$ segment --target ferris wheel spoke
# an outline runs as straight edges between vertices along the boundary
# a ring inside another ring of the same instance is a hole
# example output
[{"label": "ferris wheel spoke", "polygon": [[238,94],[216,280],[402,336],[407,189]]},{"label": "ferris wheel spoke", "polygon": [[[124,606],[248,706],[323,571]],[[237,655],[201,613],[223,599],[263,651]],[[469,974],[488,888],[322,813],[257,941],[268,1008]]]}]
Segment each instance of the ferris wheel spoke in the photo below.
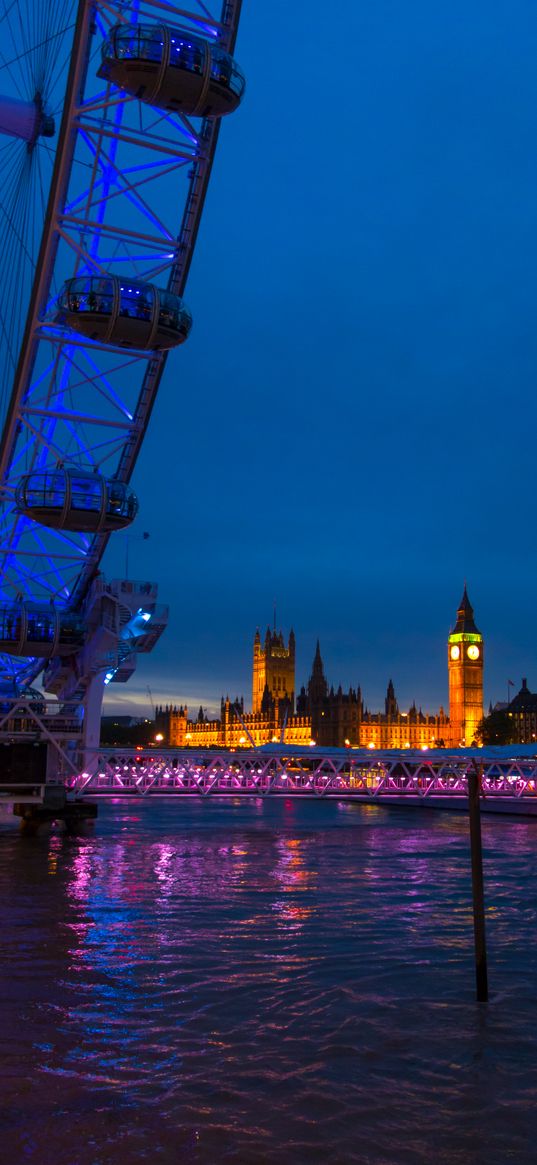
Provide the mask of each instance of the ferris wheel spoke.
[{"label": "ferris wheel spoke", "polygon": [[[2,304],[0,308],[0,331],[3,339],[0,361],[0,423],[4,417],[9,383],[16,366],[25,316],[35,274],[54,155],[41,137],[30,145],[13,137],[2,138],[3,178],[0,212],[0,257],[2,284]],[[60,86],[50,80],[51,70],[57,66],[58,46],[65,42],[68,51],[73,26],[72,7],[66,0],[43,0],[38,5],[29,0],[18,0],[4,9],[0,17],[4,33],[0,61],[0,87],[4,76],[4,90],[29,101],[44,100],[47,87],[55,91],[55,100],[59,100],[65,84],[63,77]],[[6,46],[10,41],[17,51],[9,53]]]},{"label": "ferris wheel spoke", "polygon": [[44,448],[57,462],[61,462],[65,454],[63,449],[55,444],[51,437],[50,433],[43,430],[31,422],[29,416],[21,416],[21,424],[28,430],[35,442],[34,451],[35,457],[39,457],[42,453]]},{"label": "ferris wheel spoke", "polygon": [[[34,392],[20,415],[25,424],[34,423],[39,430],[41,443],[50,451],[52,430],[43,428],[46,418],[57,424],[78,420],[82,436],[82,425],[91,423],[94,427],[100,444],[100,434],[103,428],[117,428],[124,433],[131,431],[133,419],[132,404],[130,409],[118,391],[114,389],[112,381],[116,376],[119,386],[124,382],[126,369],[132,366],[132,361],[112,361],[106,375],[91,358],[89,353],[81,348],[81,355],[85,363],[80,362],[64,350],[59,350],[58,356],[60,363],[55,366],[53,381],[47,392]],[[94,394],[95,414],[81,413],[77,401],[81,389],[86,410],[91,403],[89,393],[90,388]],[[85,458],[89,458],[96,438],[88,436],[79,444]],[[62,369],[62,365],[69,365],[69,371],[78,374],[78,380],[71,377],[66,385],[66,378]],[[103,401],[108,407],[103,411]]]},{"label": "ferris wheel spoke", "polygon": [[15,6],[18,2],[18,0],[10,0],[8,2],[4,1],[0,8],[0,27],[7,18],[10,12]]},{"label": "ferris wheel spoke", "polygon": [[[166,160],[157,160],[153,162],[148,162],[143,165],[129,167],[122,172],[118,171],[124,181],[128,174],[139,174],[144,175],[134,183],[128,183],[134,193],[142,186],[157,182],[192,163],[192,159],[182,159],[178,161],[170,163]],[[79,196],[76,200],[66,208],[66,213],[70,213],[87,200],[88,190]],[[104,188],[104,182],[101,178],[94,185],[94,194]],[[109,203],[123,192],[119,190],[109,193],[108,198]],[[167,232],[171,237],[171,228],[167,228]],[[94,205],[98,204],[101,200],[100,196]]]},{"label": "ferris wheel spoke", "polygon": [[[29,63],[27,57],[29,50],[23,49],[23,51],[18,53],[16,58],[3,63],[3,67],[9,71],[17,64],[22,75],[22,87],[25,94],[29,97],[29,89],[31,85],[31,74],[29,70]],[[21,27],[20,12],[20,5],[18,2],[10,11],[7,17],[8,29],[14,43],[19,43],[26,44],[26,29]]]},{"label": "ferris wheel spoke", "polygon": [[50,550],[47,551],[42,537],[34,531],[34,541],[40,549],[42,555],[48,565],[40,565],[40,571],[41,577],[45,579],[50,583],[52,588],[56,582],[55,593],[61,593],[65,587],[65,567],[68,570],[76,570],[80,560],[74,562],[69,557],[66,564],[63,557],[59,557],[57,553],[52,556]]},{"label": "ferris wheel spoke", "polygon": [[16,75],[13,66],[16,62],[6,62],[0,50],[0,69],[4,69],[7,74],[11,85],[15,88],[20,99],[23,100],[28,96],[20,80]]},{"label": "ferris wheel spoke", "polygon": [[63,241],[73,250],[78,260],[84,264],[86,270],[98,274],[105,276],[107,274],[106,269],[97,259],[90,255],[87,249],[83,248],[74,236],[65,229],[58,228],[58,234]]},{"label": "ferris wheel spoke", "polygon": [[[108,183],[113,173],[117,189],[106,192],[104,178],[94,184],[91,200],[82,197],[77,201],[87,201],[86,213],[94,212],[104,203],[111,205],[114,200],[125,196],[140,212],[144,216],[160,230],[165,237],[172,241],[174,237],[171,229],[167,228],[164,224],[155,214],[148,203],[139,193],[140,186],[147,182],[155,181],[161,174],[157,175],[153,174],[135,183],[128,180],[126,172],[121,170],[114,161],[110,153],[101,147],[99,159],[99,166],[106,174]],[[184,159],[167,169],[167,173],[185,163]],[[132,170],[138,173],[144,171],[143,167],[137,167]]]},{"label": "ferris wheel spoke", "polygon": [[[21,49],[7,61],[0,51],[0,69],[6,70],[21,96],[33,99],[36,91],[43,97],[48,97],[57,79],[58,69],[58,42],[74,29],[74,22],[66,18],[71,6],[33,6],[44,12],[55,12],[55,26],[51,23],[38,34],[38,39],[30,46]],[[28,21],[22,17],[20,2],[13,7],[17,15],[17,27],[8,20],[13,41],[18,44],[27,45]],[[19,78],[15,77],[18,68]]]},{"label": "ferris wheel spoke", "polygon": [[134,97],[129,94],[125,95],[119,94],[111,100],[108,96],[108,89],[83,101],[77,110],[77,114],[95,114],[105,110],[110,111],[118,108],[136,104]]},{"label": "ferris wheel spoke", "polygon": [[[126,406],[113,388],[109,378],[104,375],[95,362],[91,360],[87,351],[85,354],[90,371],[85,371],[80,363],[71,356],[65,355],[65,359],[69,362],[74,372],[80,376],[80,380],[71,381],[70,390],[74,397],[79,388],[86,390],[89,385],[93,386],[98,394],[104,398],[111,406],[113,410],[117,410],[128,422],[132,421],[132,416]],[[133,366],[133,361],[127,360],[111,368],[110,375],[118,374]]]},{"label": "ferris wheel spoke", "polygon": [[[89,0],[78,0],[75,28],[70,0],[21,0],[0,12],[0,27],[7,28],[18,52],[10,54],[3,40],[4,73],[11,92],[18,92],[36,111],[25,140],[0,153],[5,165],[0,211],[0,253],[11,292],[0,310],[0,333],[6,335],[2,358],[9,375],[0,379],[0,391],[14,377],[0,449],[1,480],[10,486],[2,498],[3,553],[0,595],[51,598],[65,608],[83,602],[114,525],[90,524],[83,535],[71,501],[64,501],[61,519],[37,513],[25,483],[36,483],[37,494],[62,487],[66,499],[77,480],[103,499],[114,481],[124,489],[131,477],[169,350],[187,336],[191,318],[181,299],[193,249],[218,136],[218,120],[199,114],[195,98],[185,110],[143,98],[137,85],[123,87],[101,70],[110,59],[117,28],[141,25],[149,40],[163,27],[162,52],[171,43],[167,26],[184,30],[207,61],[213,61],[213,46],[228,52],[235,38],[241,0],[225,0],[218,16],[201,0],[184,7],[161,0],[141,0],[140,4],[94,0],[91,25]],[[18,678],[35,675],[42,663],[21,658],[13,671]],[[51,119],[62,111],[61,129],[55,142],[39,134],[50,131]],[[58,659],[54,684],[67,683]]]},{"label": "ferris wheel spoke", "polygon": [[[51,554],[51,547],[61,545],[65,557],[71,562],[78,562],[82,556],[89,550],[90,539],[82,535],[75,536],[67,534],[63,531],[51,529],[40,529],[39,536],[48,538],[47,549],[47,553]],[[32,537],[37,528],[34,523],[31,523],[31,529]],[[68,554],[65,553],[66,549],[70,550]]]}]

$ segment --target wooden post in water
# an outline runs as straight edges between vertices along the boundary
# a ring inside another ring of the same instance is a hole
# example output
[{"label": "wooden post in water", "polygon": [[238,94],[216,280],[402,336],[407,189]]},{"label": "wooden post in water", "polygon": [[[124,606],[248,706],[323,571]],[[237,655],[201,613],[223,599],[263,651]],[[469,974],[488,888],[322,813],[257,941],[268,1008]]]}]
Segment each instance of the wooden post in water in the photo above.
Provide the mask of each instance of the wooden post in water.
[{"label": "wooden post in water", "polygon": [[473,771],[468,772],[468,789],[472,879],[474,933],[476,976],[476,997],[479,1002],[488,1002],[488,985],[485,928],[482,850],[480,806],[480,791],[483,768],[474,761]]}]

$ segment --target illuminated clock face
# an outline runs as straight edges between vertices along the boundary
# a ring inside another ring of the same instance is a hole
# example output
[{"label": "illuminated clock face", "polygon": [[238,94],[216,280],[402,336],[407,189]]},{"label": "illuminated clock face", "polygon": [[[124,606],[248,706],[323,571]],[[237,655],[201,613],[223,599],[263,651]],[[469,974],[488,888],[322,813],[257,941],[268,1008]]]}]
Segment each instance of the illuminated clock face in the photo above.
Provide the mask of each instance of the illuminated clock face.
[{"label": "illuminated clock face", "polygon": [[460,653],[460,649],[458,645],[452,645],[450,649],[450,655],[452,660],[456,660],[459,659]]},{"label": "illuminated clock face", "polygon": [[476,644],[471,644],[467,649],[467,654],[469,659],[473,661],[477,660],[479,657],[480,651],[479,653],[479,648]]}]

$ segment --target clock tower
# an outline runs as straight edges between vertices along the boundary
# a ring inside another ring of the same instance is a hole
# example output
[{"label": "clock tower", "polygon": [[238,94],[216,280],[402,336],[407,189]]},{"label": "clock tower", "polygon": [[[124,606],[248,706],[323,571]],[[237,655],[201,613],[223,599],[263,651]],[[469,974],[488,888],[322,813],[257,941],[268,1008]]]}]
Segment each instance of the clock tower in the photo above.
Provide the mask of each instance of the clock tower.
[{"label": "clock tower", "polygon": [[483,638],[475,625],[473,609],[470,603],[465,586],[463,596],[457,612],[457,620],[455,626],[448,639],[449,712],[450,724],[450,743],[452,747],[471,746],[475,739],[477,728],[484,715],[483,702]]}]

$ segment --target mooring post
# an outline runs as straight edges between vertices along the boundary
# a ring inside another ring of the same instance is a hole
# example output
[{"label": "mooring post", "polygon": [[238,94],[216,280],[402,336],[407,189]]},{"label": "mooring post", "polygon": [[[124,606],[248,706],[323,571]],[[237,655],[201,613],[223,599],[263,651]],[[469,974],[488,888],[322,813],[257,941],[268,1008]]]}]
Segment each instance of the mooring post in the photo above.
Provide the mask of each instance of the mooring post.
[{"label": "mooring post", "polygon": [[476,977],[476,997],[479,1002],[488,1002],[488,986],[485,929],[483,872],[480,805],[480,798],[482,774],[482,766],[478,766],[474,760],[473,770],[468,772],[468,789],[472,879],[474,934]]}]

